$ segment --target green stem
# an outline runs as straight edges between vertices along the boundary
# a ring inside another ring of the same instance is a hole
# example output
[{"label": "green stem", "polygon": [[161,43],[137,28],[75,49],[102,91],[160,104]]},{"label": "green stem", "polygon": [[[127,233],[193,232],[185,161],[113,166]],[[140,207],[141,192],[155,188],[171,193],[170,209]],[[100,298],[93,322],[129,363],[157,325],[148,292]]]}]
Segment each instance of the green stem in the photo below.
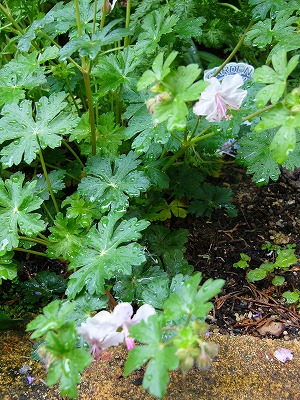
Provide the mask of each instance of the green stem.
[{"label": "green stem", "polygon": [[[46,167],[47,167],[57,170],[61,170],[61,167],[47,163],[45,163]],[[76,181],[80,181],[80,179],[79,178],[74,176],[66,171],[65,170],[65,174]],[[70,161],[71,163],[71,160]]]},{"label": "green stem", "polygon": [[[206,133],[207,132],[211,129],[211,125],[208,126],[203,130],[196,135],[196,136],[191,139],[192,142],[196,142],[200,140],[197,140],[201,137],[202,138]],[[199,122],[199,119],[198,120]]]},{"label": "green stem", "polygon": [[48,216],[52,221],[54,223],[55,221],[47,206],[45,205],[45,201],[42,205],[43,209],[44,209]]},{"label": "green stem", "polygon": [[50,258],[49,256],[44,253],[32,250],[21,248],[13,248],[14,251],[16,251],[28,253],[44,257],[49,258]]},{"label": "green stem", "polygon": [[164,166],[162,169],[163,173],[164,172],[170,168],[176,160],[178,158],[185,153],[185,152],[190,146],[188,143],[187,145],[183,145],[168,161]]},{"label": "green stem", "polygon": [[192,138],[193,138],[199,125],[200,121],[200,118],[202,117],[199,116],[196,123],[194,128],[190,136]]},{"label": "green stem", "polygon": [[243,122],[244,122],[253,118],[275,107],[276,107],[277,104],[273,105],[271,105],[267,106],[262,109],[257,111],[252,114],[251,114],[248,116],[243,118],[242,121]]},{"label": "green stem", "polygon": [[24,30],[21,27],[14,19],[8,10],[1,4],[0,5],[0,10],[4,15],[12,24],[17,30],[19,33],[24,34]]},{"label": "green stem", "polygon": [[215,135],[215,132],[211,132],[206,134],[205,133],[211,129],[211,126],[209,126],[206,128],[193,138],[187,142],[184,142],[184,143],[180,149],[169,159],[162,169],[163,173],[164,172],[173,165],[176,160],[185,153],[187,149],[194,145],[198,142],[205,139]]},{"label": "green stem", "polygon": [[206,139],[215,135],[217,134],[215,132],[211,132],[209,133],[204,135],[198,136],[192,139],[190,143],[191,143],[190,146],[192,146],[199,142],[200,141]]},{"label": "green stem", "polygon": [[182,144],[185,142],[179,137],[179,136],[172,132],[170,132],[171,136],[175,138],[177,140]]},{"label": "green stem", "polygon": [[231,53],[223,63],[217,70],[213,75],[213,76],[217,76],[219,73],[235,55],[239,49],[241,47],[246,36],[246,35],[251,28],[255,21],[251,20],[243,35],[241,37],[239,41]]},{"label": "green stem", "polygon": [[46,246],[47,246],[47,241],[41,239],[35,238],[31,238],[23,236],[19,236],[19,238],[20,240],[32,242]]},{"label": "green stem", "polygon": [[41,164],[44,174],[45,178],[48,188],[49,192],[53,202],[54,206],[56,210],[56,212],[59,212],[59,209],[53,192],[49,178],[46,167],[42,152],[42,151],[40,148],[39,156]]},{"label": "green stem", "polygon": [[[126,13],[126,15],[125,28],[129,29],[130,22],[131,10],[131,0],[127,0]],[[127,47],[130,43],[130,35],[127,35],[124,40],[124,47]]]},{"label": "green stem", "polygon": [[90,83],[89,68],[85,70],[86,66],[86,64],[84,69],[83,67],[83,76],[85,85],[88,104],[89,117],[90,121],[91,137],[92,152],[92,156],[96,156],[96,129],[94,112],[92,96],[91,84]]},{"label": "green stem", "polygon": [[230,8],[232,8],[235,12],[239,12],[242,11],[238,9],[238,8],[231,4],[227,3],[218,3],[218,5],[223,6]]},{"label": "green stem", "polygon": [[69,150],[81,166],[83,168],[84,168],[84,164],[83,163],[79,157],[69,144],[64,140],[62,140],[63,145]]},{"label": "green stem", "polygon": [[43,240],[47,242],[48,240],[48,238],[42,234],[40,233],[38,233],[38,237],[39,235]]},{"label": "green stem", "polygon": [[96,23],[97,7],[97,0],[94,0],[94,10],[93,19],[92,34],[96,33],[95,32],[96,27]]},{"label": "green stem", "polygon": [[66,84],[68,88],[69,93],[72,99],[74,105],[79,116],[80,116],[80,110],[77,103],[71,87],[70,82],[68,77],[64,78],[66,79]]},{"label": "green stem", "polygon": [[79,2],[78,0],[74,0],[75,9],[76,19],[77,28],[78,32],[78,36],[81,36],[82,34],[82,30],[80,16]]},{"label": "green stem", "polygon": [[[61,46],[56,42],[51,37],[46,34],[41,30],[38,30],[36,31],[48,40],[59,49],[61,49]],[[67,60],[71,62],[81,73],[82,71],[82,67],[74,60],[70,57],[68,57]]]},{"label": "green stem", "polygon": [[107,0],[103,0],[102,11],[102,13],[100,25],[100,29],[103,29],[105,22],[105,20],[107,12]]},{"label": "green stem", "polygon": [[101,52],[101,56],[117,51],[124,49],[124,46],[117,46],[119,47],[115,47],[111,49]]}]

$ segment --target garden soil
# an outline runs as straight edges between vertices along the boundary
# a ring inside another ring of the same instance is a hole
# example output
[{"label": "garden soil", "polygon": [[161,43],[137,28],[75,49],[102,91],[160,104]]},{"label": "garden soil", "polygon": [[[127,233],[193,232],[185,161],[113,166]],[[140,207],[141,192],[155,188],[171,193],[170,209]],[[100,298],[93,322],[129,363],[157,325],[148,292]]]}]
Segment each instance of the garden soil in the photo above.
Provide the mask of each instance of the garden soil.
[{"label": "garden soil", "polygon": [[[246,281],[246,271],[232,267],[240,258],[240,253],[245,253],[251,258],[249,266],[253,269],[265,262],[274,261],[276,254],[269,250],[262,250],[262,246],[268,242],[278,246],[296,245],[296,254],[300,256],[300,173],[298,169],[292,173],[284,171],[278,182],[272,182],[267,186],[257,187],[243,169],[236,166],[227,166],[220,177],[212,179],[212,183],[232,190],[234,203],[238,212],[237,217],[230,218],[223,209],[217,210],[210,220],[188,217],[182,220],[167,221],[170,228],[186,228],[190,231],[186,255],[191,265],[203,273],[204,278],[222,278],[227,281],[221,294],[215,298],[214,308],[207,318],[211,328],[211,339],[219,344],[220,350],[209,371],[201,372],[195,368],[184,377],[178,371],[172,372],[166,400],[195,399],[212,400],[300,400],[299,370],[300,362],[300,314],[295,305],[288,305],[281,296],[284,291],[300,288],[300,262],[296,263],[289,271],[280,272],[285,278],[284,286],[278,287],[271,285],[272,276],[254,285]],[[0,400],[61,399],[58,387],[48,389],[45,384],[45,372],[42,365],[29,359],[32,345],[28,335],[22,330],[0,331]],[[120,347],[112,350],[109,359],[93,363],[83,376],[79,389],[79,399],[146,400],[154,399],[142,389],[143,368],[124,379],[122,375],[126,354],[125,348]],[[281,347],[290,349],[294,354],[293,360],[282,363],[274,357],[274,351]],[[28,376],[35,379],[28,383]]]}]

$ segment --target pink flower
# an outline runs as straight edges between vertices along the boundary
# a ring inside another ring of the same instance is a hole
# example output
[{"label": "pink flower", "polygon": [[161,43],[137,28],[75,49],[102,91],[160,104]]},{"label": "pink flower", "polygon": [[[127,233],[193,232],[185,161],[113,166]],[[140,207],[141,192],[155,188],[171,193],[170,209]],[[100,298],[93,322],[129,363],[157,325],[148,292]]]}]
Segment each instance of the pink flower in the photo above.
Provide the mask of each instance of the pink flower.
[{"label": "pink flower", "polygon": [[82,335],[86,342],[88,342],[91,346],[90,352],[97,361],[102,351],[112,346],[116,346],[125,340],[128,350],[134,347],[134,340],[130,337],[128,328],[133,325],[138,323],[143,320],[147,321],[149,316],[155,314],[155,310],[151,305],[145,304],[138,309],[135,315],[131,318],[133,314],[133,309],[131,304],[123,302],[117,305],[111,314],[107,311],[102,311],[96,314],[94,317],[90,317],[77,328],[77,332]]},{"label": "pink flower", "polygon": [[247,93],[247,91],[242,89],[237,89],[244,84],[243,78],[238,74],[225,76],[221,83],[216,77],[214,77],[209,79],[210,84],[202,93],[198,102],[193,106],[193,112],[198,116],[202,115],[207,117],[205,118],[210,122],[220,121],[224,119],[230,119],[230,115],[228,115],[228,109],[239,109],[241,104]]},{"label": "pink flower", "polygon": [[287,349],[283,348],[280,348],[274,352],[274,356],[280,361],[284,363],[288,360],[290,360],[290,362],[293,358],[293,355],[291,351]]}]

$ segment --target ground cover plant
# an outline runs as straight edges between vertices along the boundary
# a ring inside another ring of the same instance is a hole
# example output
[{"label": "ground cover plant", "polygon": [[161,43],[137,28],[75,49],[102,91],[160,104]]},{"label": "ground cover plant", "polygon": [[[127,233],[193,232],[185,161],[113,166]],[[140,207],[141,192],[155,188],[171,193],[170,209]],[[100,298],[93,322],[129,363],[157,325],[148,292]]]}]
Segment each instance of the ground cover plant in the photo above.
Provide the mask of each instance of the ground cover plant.
[{"label": "ground cover plant", "polygon": [[211,185],[209,176],[218,176],[225,161],[224,154],[236,155],[234,161],[244,166],[259,186],[278,179],[281,167],[291,171],[300,166],[299,8],[297,1],[269,1],[253,0],[223,3],[216,1],[197,0],[113,1],[21,2],[17,0],[1,3],[0,136],[1,175],[0,186],[0,280],[15,280],[18,272],[17,252],[63,261],[69,268],[64,280],[55,274],[39,274],[23,288],[26,300],[32,303],[44,298],[43,311],[26,327],[40,343],[38,353],[47,368],[49,386],[59,381],[62,395],[76,397],[81,373],[108,348],[125,341],[130,354],[124,368],[127,375],[147,362],[143,385],[155,397],[164,397],[168,382],[168,371],[180,368],[184,374],[195,365],[206,370],[217,353],[217,346],[207,338],[206,316],[213,306],[210,300],[221,291],[224,281],[220,279],[209,279],[202,283],[202,276],[183,258],[189,233],[186,229],[171,230],[165,222],[171,218],[184,218],[189,214],[209,219],[215,209],[224,208],[231,217],[236,214],[229,189]]}]

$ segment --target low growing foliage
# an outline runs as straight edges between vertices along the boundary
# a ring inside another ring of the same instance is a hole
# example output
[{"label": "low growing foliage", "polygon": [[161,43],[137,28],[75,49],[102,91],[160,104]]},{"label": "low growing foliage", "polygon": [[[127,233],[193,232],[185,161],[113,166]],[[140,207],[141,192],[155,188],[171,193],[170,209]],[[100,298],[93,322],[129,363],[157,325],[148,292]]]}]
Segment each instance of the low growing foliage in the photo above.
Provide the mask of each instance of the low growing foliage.
[{"label": "low growing foliage", "polygon": [[[202,0],[145,0],[111,1],[104,0],[33,1],[9,0],[0,5],[0,156],[1,164],[0,187],[0,281],[16,279],[19,266],[14,254],[20,252],[64,261],[69,271],[63,278],[51,273],[39,273],[22,288],[30,302],[35,303],[34,292],[42,293],[43,312],[27,325],[33,339],[42,340],[38,352],[47,369],[47,384],[52,385],[59,381],[62,394],[75,399],[81,372],[102,352],[107,328],[111,346],[125,340],[130,353],[125,366],[125,376],[147,363],[143,385],[154,397],[164,397],[169,380],[168,371],[180,368],[184,376],[195,364],[200,369],[208,369],[218,347],[204,338],[209,326],[204,321],[213,306],[210,300],[222,290],[223,279],[209,279],[201,285],[201,273],[195,272],[184,256],[188,235],[186,229],[170,230],[165,220],[185,217],[190,213],[200,218],[210,218],[215,210],[222,208],[231,216],[236,215],[230,189],[212,185],[211,177],[219,176],[226,155],[244,166],[257,184],[262,185],[278,178],[281,166],[290,170],[300,166],[299,5],[297,1],[250,0],[222,2]],[[275,263],[260,268],[260,275],[287,268],[294,260],[293,249],[279,251]],[[299,300],[299,292],[284,294],[289,304]],[[244,254],[237,267],[247,267],[250,260]]]}]

